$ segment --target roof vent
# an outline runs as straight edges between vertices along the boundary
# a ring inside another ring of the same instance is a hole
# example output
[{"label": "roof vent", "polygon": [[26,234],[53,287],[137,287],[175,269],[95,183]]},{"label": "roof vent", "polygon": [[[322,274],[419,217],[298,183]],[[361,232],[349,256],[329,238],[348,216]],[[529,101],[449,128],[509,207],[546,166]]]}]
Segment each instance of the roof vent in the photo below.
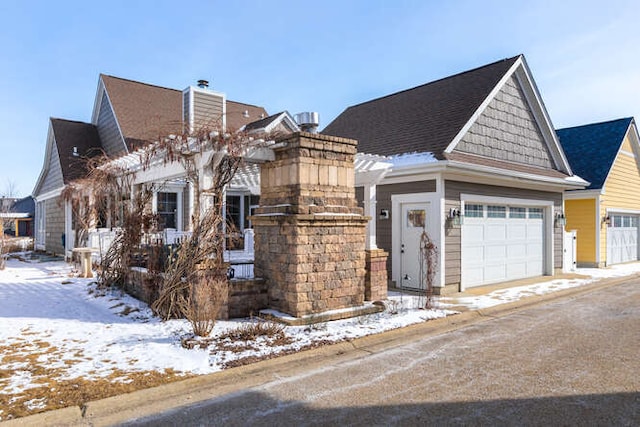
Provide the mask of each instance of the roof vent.
[{"label": "roof vent", "polygon": [[197,81],[197,86],[200,88],[204,89],[208,88],[209,84],[209,83],[207,80],[201,79]]},{"label": "roof vent", "polygon": [[295,115],[295,120],[300,127],[302,131],[307,132],[313,133],[317,133],[317,129],[319,125],[319,114],[316,112],[303,112]]},{"label": "roof vent", "polygon": [[244,118],[249,118],[249,112],[248,110],[244,110],[243,115]]}]

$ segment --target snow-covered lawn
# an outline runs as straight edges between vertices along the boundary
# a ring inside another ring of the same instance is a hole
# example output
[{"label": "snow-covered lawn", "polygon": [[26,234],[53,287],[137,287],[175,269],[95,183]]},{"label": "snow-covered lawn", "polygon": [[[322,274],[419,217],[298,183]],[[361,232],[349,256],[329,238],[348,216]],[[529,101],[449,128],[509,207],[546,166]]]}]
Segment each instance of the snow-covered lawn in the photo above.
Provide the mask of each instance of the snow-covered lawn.
[{"label": "snow-covered lawn", "polygon": [[[579,270],[593,279],[558,280],[496,291],[486,295],[457,298],[440,298],[438,310],[423,310],[424,298],[395,294],[390,295],[392,310],[377,314],[351,319],[297,327],[286,326],[281,334],[249,341],[215,339],[205,348],[184,349],[181,345],[181,338],[190,335],[190,325],[184,320],[159,321],[143,303],[116,290],[104,291],[97,289],[92,279],[76,278],[72,266],[61,262],[26,262],[11,258],[0,275],[0,420],[9,418],[9,414],[35,412],[65,404],[52,405],[50,401],[64,384],[78,388],[77,381],[82,380],[85,385],[92,381],[127,384],[151,373],[157,377],[204,374],[218,371],[230,366],[328,343],[365,336],[456,313],[461,308],[475,309],[516,300],[528,295],[545,293],[580,285],[605,277],[627,275],[640,271],[640,262],[603,270]],[[256,320],[217,321],[212,337],[217,337]],[[10,411],[10,405],[20,405],[23,411]]]}]

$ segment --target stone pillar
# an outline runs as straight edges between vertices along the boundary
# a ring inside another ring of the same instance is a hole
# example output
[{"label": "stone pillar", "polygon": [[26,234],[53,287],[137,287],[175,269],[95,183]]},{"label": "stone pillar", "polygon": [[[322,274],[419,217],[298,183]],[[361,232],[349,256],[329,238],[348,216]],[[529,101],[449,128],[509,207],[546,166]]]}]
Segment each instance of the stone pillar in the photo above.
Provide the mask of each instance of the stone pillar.
[{"label": "stone pillar", "polygon": [[365,288],[365,301],[379,301],[387,299],[387,291],[388,287],[386,261],[387,263],[388,253],[381,249],[371,249],[366,251],[366,265]]},{"label": "stone pillar", "polygon": [[261,192],[260,205],[252,219],[255,231],[255,275],[267,281],[270,307],[296,317],[338,309],[360,306],[364,303],[365,285],[365,252],[366,224],[370,218],[364,216],[356,201],[354,183],[355,178],[354,163],[357,141],[343,138],[300,132],[288,136],[276,142],[275,160],[261,165]]}]

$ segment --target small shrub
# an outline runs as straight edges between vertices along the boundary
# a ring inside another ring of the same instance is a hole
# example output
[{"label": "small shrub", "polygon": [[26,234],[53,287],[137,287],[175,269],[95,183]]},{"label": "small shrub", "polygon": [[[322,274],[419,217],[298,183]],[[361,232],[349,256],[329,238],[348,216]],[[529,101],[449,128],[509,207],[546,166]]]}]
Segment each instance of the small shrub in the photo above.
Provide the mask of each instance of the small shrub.
[{"label": "small shrub", "polygon": [[257,321],[259,322],[245,323],[220,335],[219,339],[229,339],[233,341],[251,341],[255,340],[259,337],[264,336],[271,338],[275,338],[279,339],[284,338],[285,334],[284,332],[286,327],[285,325],[271,321]]},{"label": "small shrub", "polygon": [[192,286],[190,293],[183,310],[185,316],[192,326],[193,332],[196,336],[205,337],[209,335],[213,329],[217,318],[224,301],[223,297],[224,283],[219,279],[208,280],[204,279]]}]

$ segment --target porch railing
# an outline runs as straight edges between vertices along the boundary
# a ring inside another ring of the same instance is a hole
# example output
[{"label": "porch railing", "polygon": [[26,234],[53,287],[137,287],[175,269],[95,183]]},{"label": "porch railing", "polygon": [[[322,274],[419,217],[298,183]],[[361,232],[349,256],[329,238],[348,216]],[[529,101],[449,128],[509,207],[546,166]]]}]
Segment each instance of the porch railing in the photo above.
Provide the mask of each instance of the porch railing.
[{"label": "porch railing", "polygon": [[[224,260],[230,264],[234,278],[253,278],[254,244],[254,229],[245,229],[243,233],[243,245],[242,249],[228,250],[224,251]],[[88,242],[88,246],[98,250],[94,255],[94,261],[99,262],[102,256],[106,254],[115,239],[118,229],[98,229],[89,232]],[[144,234],[142,241],[142,245],[172,245],[181,243],[183,240],[190,236],[190,232],[184,231],[178,231],[174,229],[166,229],[161,232]]]}]

